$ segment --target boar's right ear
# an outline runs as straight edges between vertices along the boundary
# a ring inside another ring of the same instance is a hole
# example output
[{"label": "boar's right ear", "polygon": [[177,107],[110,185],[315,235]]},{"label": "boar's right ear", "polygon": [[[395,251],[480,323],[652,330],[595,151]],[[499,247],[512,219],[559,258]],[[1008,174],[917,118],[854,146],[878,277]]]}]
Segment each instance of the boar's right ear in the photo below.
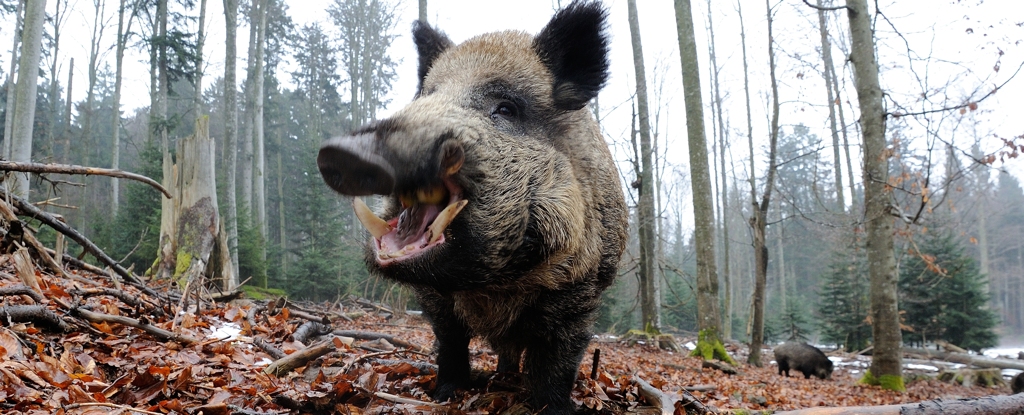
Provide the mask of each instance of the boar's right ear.
[{"label": "boar's right ear", "polygon": [[421,93],[424,80],[435,60],[446,50],[455,44],[443,33],[435,29],[425,22],[417,20],[413,25],[413,36],[417,49],[419,57],[418,76],[419,83],[417,89],[417,96]]},{"label": "boar's right ear", "polygon": [[598,1],[589,1],[577,0],[556,14],[540,33],[534,39],[533,46],[536,52],[553,75],[552,96],[556,108],[566,110],[577,110],[582,108],[596,96],[607,80],[609,65],[608,59],[609,41],[605,31],[607,12]]}]

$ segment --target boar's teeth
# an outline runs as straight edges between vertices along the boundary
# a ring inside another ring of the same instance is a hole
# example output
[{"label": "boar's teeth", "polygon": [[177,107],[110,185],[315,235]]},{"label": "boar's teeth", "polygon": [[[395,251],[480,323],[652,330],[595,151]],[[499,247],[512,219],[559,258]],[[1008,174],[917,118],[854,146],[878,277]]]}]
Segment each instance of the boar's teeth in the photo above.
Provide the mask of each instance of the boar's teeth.
[{"label": "boar's teeth", "polygon": [[379,239],[384,235],[392,231],[391,226],[387,224],[384,220],[378,217],[372,212],[361,198],[354,198],[353,205],[356,216],[361,223],[371,234],[374,238]]},{"label": "boar's teeth", "polygon": [[467,200],[461,200],[453,204],[448,205],[445,209],[440,212],[429,227],[430,235],[429,243],[433,243],[439,240],[446,228],[460,211],[464,208],[467,203]]},{"label": "boar's teeth", "polygon": [[417,200],[419,203],[428,204],[440,204],[443,200],[445,196],[445,188],[438,186],[426,190],[420,189],[416,191]]}]

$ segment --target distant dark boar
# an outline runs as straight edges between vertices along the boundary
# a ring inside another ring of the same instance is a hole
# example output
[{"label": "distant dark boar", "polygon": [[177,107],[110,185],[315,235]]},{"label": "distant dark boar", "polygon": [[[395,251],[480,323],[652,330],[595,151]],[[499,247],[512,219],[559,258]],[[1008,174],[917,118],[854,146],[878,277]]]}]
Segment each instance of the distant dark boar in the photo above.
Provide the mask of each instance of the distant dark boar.
[{"label": "distant dark boar", "polygon": [[1011,387],[1013,394],[1016,394],[1024,392],[1024,372],[1016,374],[1011,382]]},{"label": "distant dark boar", "polygon": [[790,369],[794,369],[803,373],[806,379],[813,375],[823,379],[829,379],[833,370],[833,364],[822,351],[805,343],[787,342],[774,349],[775,360],[777,362],[780,375],[784,373],[788,378]]},{"label": "distant dark boar", "polygon": [[547,415],[571,412],[570,395],[603,291],[613,282],[626,239],[627,211],[615,164],[587,105],[608,79],[606,12],[597,1],[576,1],[556,14],[537,36],[515,31],[484,34],[457,45],[427,24],[416,22],[412,33],[419,53],[419,89],[414,101],[390,118],[363,127],[350,136],[328,139],[319,150],[318,165],[325,182],[338,193],[355,196],[377,194],[386,196],[383,208],[375,215],[357,198],[354,203],[356,215],[372,235],[366,254],[370,273],[412,285],[437,338],[438,382],[432,398],[443,402],[470,383],[469,343],[472,336],[484,337],[498,356],[498,371],[528,373],[531,406]]}]

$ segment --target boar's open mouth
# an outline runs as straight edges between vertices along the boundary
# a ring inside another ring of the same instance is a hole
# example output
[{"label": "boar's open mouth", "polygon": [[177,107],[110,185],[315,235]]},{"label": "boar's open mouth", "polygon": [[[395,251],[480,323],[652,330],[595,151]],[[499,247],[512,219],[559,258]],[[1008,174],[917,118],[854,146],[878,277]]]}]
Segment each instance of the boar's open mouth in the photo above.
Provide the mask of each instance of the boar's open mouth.
[{"label": "boar's open mouth", "polygon": [[370,232],[374,239],[374,247],[378,264],[385,265],[415,257],[445,242],[445,230],[466,205],[468,201],[459,197],[459,188],[450,180],[443,180],[443,184],[398,196],[402,206],[398,215],[388,221],[376,216],[360,198],[355,198],[353,204],[356,216],[365,228]]}]

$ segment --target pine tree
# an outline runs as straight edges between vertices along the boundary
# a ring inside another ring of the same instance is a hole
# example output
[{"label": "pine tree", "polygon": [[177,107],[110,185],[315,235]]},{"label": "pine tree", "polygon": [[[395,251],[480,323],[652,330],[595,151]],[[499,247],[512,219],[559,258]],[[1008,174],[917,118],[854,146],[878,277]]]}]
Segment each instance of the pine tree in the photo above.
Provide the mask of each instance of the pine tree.
[{"label": "pine tree", "polygon": [[996,315],[988,307],[987,289],[984,285],[984,278],[974,260],[966,252],[963,241],[957,238],[951,230],[933,230],[923,236],[917,245],[919,250],[909,257],[901,268],[900,277],[900,308],[905,317],[904,325],[912,330],[903,330],[904,342],[921,344],[937,340],[944,340],[964,348],[977,351],[997,344],[998,338],[993,329],[997,323]]},{"label": "pine tree", "polygon": [[819,296],[818,311],[821,321],[821,335],[824,342],[841,345],[850,353],[865,348],[871,338],[871,326],[867,323],[868,309],[868,292],[867,269],[863,254],[857,255],[840,250],[833,252],[829,267],[830,271],[822,275]]}]

